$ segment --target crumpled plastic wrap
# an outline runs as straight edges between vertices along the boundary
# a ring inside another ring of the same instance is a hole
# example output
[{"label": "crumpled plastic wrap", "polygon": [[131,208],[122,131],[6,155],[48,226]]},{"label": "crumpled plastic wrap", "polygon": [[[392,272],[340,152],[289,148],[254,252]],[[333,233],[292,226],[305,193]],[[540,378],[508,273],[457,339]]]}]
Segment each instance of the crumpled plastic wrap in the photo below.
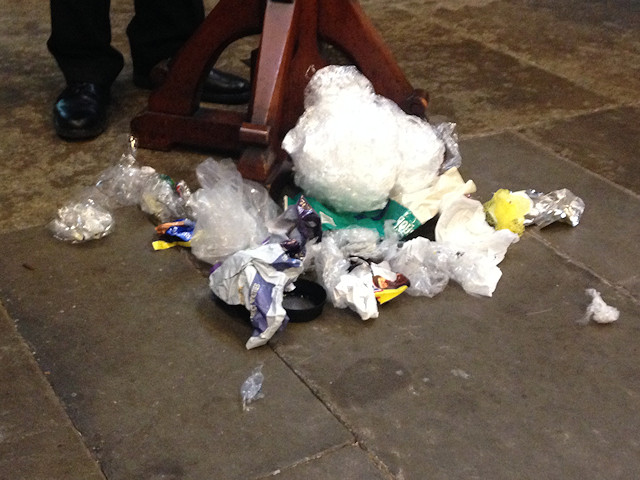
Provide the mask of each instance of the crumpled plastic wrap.
[{"label": "crumpled plastic wrap", "polygon": [[585,209],[585,205],[584,201],[569,190],[565,188],[544,194],[530,190],[526,192],[533,201],[533,205],[525,219],[525,225],[536,225],[542,228],[557,221],[566,223],[574,227],[578,225]]},{"label": "crumpled plastic wrap", "polygon": [[509,246],[519,240],[518,235],[508,230],[494,230],[486,221],[483,206],[479,201],[458,195],[447,195],[443,201],[442,211],[436,227],[436,243],[421,237],[406,242],[396,253],[392,253],[388,260],[393,269],[406,275],[412,283],[407,292],[414,295],[434,296],[442,291],[450,278],[460,284],[467,293],[491,297],[503,272],[496,266],[502,261]]},{"label": "crumpled plastic wrap", "polygon": [[592,300],[587,309],[584,316],[578,322],[579,324],[586,325],[593,319],[596,323],[605,324],[611,323],[618,320],[620,313],[618,309],[605,303],[599,292],[592,288],[588,288],[584,292],[592,298]]},{"label": "crumpled plastic wrap", "polygon": [[110,199],[95,187],[90,187],[82,192],[74,199],[57,211],[57,217],[50,222],[48,227],[55,238],[72,243],[79,243],[102,238],[110,234],[115,229],[115,220],[111,210]]},{"label": "crumpled plastic wrap", "polygon": [[390,196],[422,189],[433,183],[443,162],[445,146],[429,123],[419,118],[405,114],[395,103],[375,93],[372,84],[353,66],[330,65],[317,71],[305,89],[305,111],[294,128],[285,135],[282,146],[293,159],[296,183],[304,192],[338,211],[349,212],[364,212],[383,208]]},{"label": "crumpled plastic wrap", "polygon": [[389,237],[382,240],[376,230],[364,228],[353,228],[326,232],[321,242],[312,245],[305,260],[305,271],[314,269],[318,282],[323,285],[330,301],[335,308],[349,308],[355,312],[364,320],[378,317],[379,313],[378,305],[390,300],[405,290],[407,279],[393,271],[388,263],[384,261],[387,252],[396,250],[397,234],[393,229],[391,220],[386,227]]},{"label": "crumpled plastic wrap", "polygon": [[201,163],[196,169],[197,178],[202,187],[192,194],[190,203],[196,223],[191,242],[191,251],[200,260],[213,264],[238,251],[260,245],[269,235],[266,224],[280,213],[280,209],[270,197],[264,186],[242,178],[231,159],[219,161],[210,158]]},{"label": "crumpled plastic wrap", "polygon": [[407,293],[411,295],[432,297],[442,292],[451,280],[456,282],[469,294],[491,297],[502,274],[493,257],[472,249],[462,250],[450,244],[436,241],[431,241],[423,237],[418,237],[403,244],[399,250],[387,259],[394,271],[401,272],[411,281]]},{"label": "crumpled plastic wrap", "polygon": [[304,270],[303,261],[307,244],[320,237],[321,231],[319,218],[302,197],[297,204],[291,206],[277,219],[273,220],[274,233],[269,242],[254,248],[238,251],[224,260],[209,276],[209,287],[219,299],[230,305],[243,305],[250,313],[250,320],[254,330],[246,345],[247,350],[266,344],[273,335],[287,324],[288,318],[283,303],[284,292],[292,289],[295,281]]},{"label": "crumpled plastic wrap", "polygon": [[487,223],[483,206],[479,201],[463,196],[456,196],[447,198],[435,228],[435,238],[438,242],[449,245],[462,252],[476,252],[488,258],[496,265],[502,261],[509,246],[519,240],[518,235],[508,230],[496,230]]},{"label": "crumpled plastic wrap", "polygon": [[57,218],[50,222],[49,227],[55,238],[73,243],[77,243],[101,238],[111,233],[115,227],[115,219],[113,210],[119,207],[137,205],[144,211],[152,215],[162,223],[191,215],[187,206],[191,192],[183,181],[176,185],[169,176],[158,174],[153,168],[146,166],[139,167],[136,162],[136,142],[134,137],[129,137],[128,150],[114,165],[104,170],[93,187],[87,188],[66,205],[58,210]]},{"label": "crumpled plastic wrap", "polygon": [[243,383],[240,390],[242,401],[243,411],[249,411],[249,404],[265,396],[262,392],[262,387],[264,379],[264,375],[262,372],[263,365],[258,365],[252,372]]},{"label": "crumpled plastic wrap", "polygon": [[405,243],[396,251],[386,257],[393,270],[403,273],[410,281],[410,286],[406,293],[415,296],[422,296],[433,297],[443,291],[451,278],[451,270],[450,266],[453,260],[456,260],[456,251],[422,237],[418,237]]}]

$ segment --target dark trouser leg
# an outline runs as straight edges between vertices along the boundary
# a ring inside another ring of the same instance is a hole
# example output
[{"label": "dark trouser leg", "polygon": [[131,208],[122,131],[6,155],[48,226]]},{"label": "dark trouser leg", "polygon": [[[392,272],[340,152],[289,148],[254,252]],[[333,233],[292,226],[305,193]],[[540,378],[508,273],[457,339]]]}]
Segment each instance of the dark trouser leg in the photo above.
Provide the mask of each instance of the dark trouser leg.
[{"label": "dark trouser leg", "polygon": [[123,67],[123,56],[111,46],[111,34],[109,13],[110,5],[110,0],[50,0],[51,16],[51,34],[47,44],[49,50],[53,55],[65,77],[67,83],[80,82],[89,82],[107,86],[112,84]]},{"label": "dark trouser leg", "polygon": [[152,68],[160,61],[175,55],[178,50],[204,20],[204,8],[202,0],[135,0],[135,15],[128,27],[127,32],[131,48],[134,75],[147,76]]}]

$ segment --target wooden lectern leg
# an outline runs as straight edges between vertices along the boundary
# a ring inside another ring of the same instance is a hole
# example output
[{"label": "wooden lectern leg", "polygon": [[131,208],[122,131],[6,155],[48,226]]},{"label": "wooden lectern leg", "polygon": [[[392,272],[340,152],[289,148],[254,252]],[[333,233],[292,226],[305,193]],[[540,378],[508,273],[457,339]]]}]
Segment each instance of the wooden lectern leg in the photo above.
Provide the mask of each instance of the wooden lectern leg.
[{"label": "wooden lectern leg", "polygon": [[149,96],[149,108],[155,111],[181,115],[193,114],[199,107],[200,95],[200,88],[207,74],[224,49],[234,41],[249,35],[261,33],[264,10],[264,0],[220,0],[189,40],[172,60],[171,67],[164,83]]},{"label": "wooden lectern leg", "polygon": [[[202,25],[174,58],[164,83],[150,95],[148,109],[132,120],[131,127],[142,148],[170,149],[175,143],[180,143],[241,154],[238,167],[243,176],[263,182],[273,178],[276,167],[287,156],[279,146],[283,138],[304,111],[304,90],[312,74],[327,63],[319,51],[319,41],[324,40],[343,50],[372,83],[377,92],[396,102],[408,113],[423,116],[426,105],[425,93],[412,88],[381,38],[356,0],[219,0]],[[256,63],[252,70],[253,94],[249,110],[246,114],[200,106],[200,90],[207,74],[224,49],[235,40],[262,32]]]},{"label": "wooden lectern leg", "polygon": [[268,2],[264,17],[259,52],[255,68],[252,109],[250,121],[242,124],[238,140],[247,146],[238,162],[238,169],[245,178],[261,181],[265,181],[276,160],[277,152],[279,148],[279,126],[285,92],[285,76],[289,66],[296,40],[296,23],[301,7],[301,1],[292,0],[284,2]]},{"label": "wooden lectern leg", "polygon": [[394,101],[407,113],[424,117],[426,105],[426,92],[413,89],[380,35],[357,1],[347,0],[318,0],[320,4],[320,10],[318,18],[318,34],[329,43],[333,44],[345,52],[355,63],[358,68],[372,83],[377,93]]}]

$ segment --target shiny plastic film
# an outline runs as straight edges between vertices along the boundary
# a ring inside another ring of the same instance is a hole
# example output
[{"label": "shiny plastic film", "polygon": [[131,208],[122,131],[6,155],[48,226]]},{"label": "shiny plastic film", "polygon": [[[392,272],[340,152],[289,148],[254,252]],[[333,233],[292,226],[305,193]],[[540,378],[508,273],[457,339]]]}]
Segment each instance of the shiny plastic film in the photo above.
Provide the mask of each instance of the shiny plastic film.
[{"label": "shiny plastic film", "polygon": [[526,192],[533,202],[533,206],[525,218],[524,225],[536,225],[542,228],[556,222],[561,222],[566,223],[574,227],[578,225],[585,209],[585,204],[583,200],[568,189],[564,188],[544,194],[530,190]]}]

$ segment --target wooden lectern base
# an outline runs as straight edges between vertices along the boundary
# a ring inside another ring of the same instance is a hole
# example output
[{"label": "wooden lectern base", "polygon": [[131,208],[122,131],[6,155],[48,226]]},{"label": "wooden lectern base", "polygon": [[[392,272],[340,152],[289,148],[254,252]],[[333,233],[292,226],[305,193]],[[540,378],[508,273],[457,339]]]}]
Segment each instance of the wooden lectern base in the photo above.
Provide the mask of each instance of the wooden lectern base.
[{"label": "wooden lectern base", "polygon": [[[319,42],[324,41],[342,50],[372,83],[377,93],[394,100],[406,113],[424,116],[427,102],[425,92],[412,88],[375,29],[356,0],[220,0],[191,38],[174,58],[164,83],[150,95],[148,108],[131,121],[131,130],[142,148],[168,150],[177,144],[181,144],[239,154],[238,169],[245,178],[268,183],[277,166],[287,155],[279,148],[284,135],[293,127],[304,110],[304,89],[313,73],[327,63],[320,53]],[[246,113],[200,106],[201,86],[208,72],[225,48],[238,39],[262,33],[255,63],[252,69],[252,98]]]}]

